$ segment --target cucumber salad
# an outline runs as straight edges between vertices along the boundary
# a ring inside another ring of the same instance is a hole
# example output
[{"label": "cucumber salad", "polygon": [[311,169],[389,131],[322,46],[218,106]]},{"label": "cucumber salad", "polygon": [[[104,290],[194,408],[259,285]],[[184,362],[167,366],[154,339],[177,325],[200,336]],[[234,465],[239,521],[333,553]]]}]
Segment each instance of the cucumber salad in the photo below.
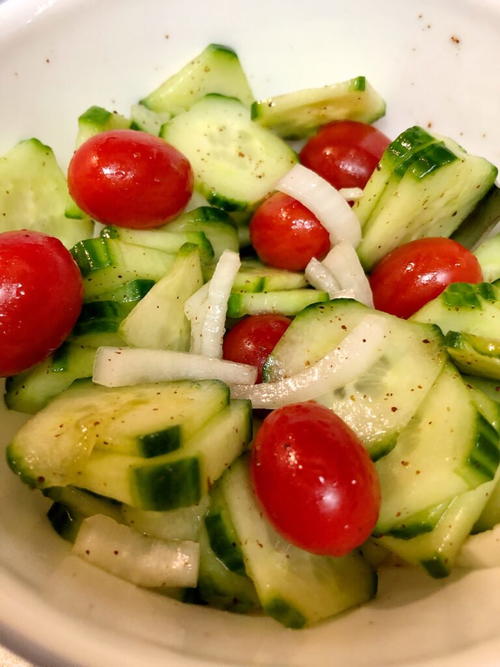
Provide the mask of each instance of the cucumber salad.
[{"label": "cucumber salad", "polygon": [[421,568],[432,577],[446,577],[453,569],[500,566],[500,237],[496,224],[500,211],[495,166],[448,138],[416,125],[389,139],[372,124],[385,113],[385,101],[364,77],[256,101],[235,51],[213,43],[124,115],[93,105],[79,117],[75,151],[65,176],[50,148],[35,138],[21,141],[0,159],[0,377],[6,377],[4,401],[9,409],[30,415],[6,449],[7,463],[21,481],[47,496],[48,521],[74,554],[116,576],[183,602],[248,614],[265,613],[289,628],[303,628],[366,602],[376,595],[378,568],[393,565]]}]

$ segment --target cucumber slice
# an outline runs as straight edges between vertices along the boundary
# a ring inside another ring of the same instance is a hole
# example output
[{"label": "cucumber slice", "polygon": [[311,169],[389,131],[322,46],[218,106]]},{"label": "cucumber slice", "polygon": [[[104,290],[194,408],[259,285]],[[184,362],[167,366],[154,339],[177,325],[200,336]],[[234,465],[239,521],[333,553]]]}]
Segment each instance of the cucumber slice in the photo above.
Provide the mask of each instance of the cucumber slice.
[{"label": "cucumber slice", "polygon": [[210,504],[208,512],[205,518],[205,526],[211,548],[220,561],[231,571],[241,575],[246,575],[244,560],[240,542],[234,527],[229,510],[226,504],[220,482],[211,490],[210,497]]},{"label": "cucumber slice", "polygon": [[181,151],[189,159],[195,175],[195,188],[204,195],[209,203],[228,211],[250,211],[267,194],[272,190],[277,182],[297,162],[297,155],[279,137],[251,121],[248,110],[236,99],[211,93],[195,103],[188,112],[180,114],[162,128],[161,136]]},{"label": "cucumber slice", "polygon": [[80,528],[85,516],[73,509],[59,502],[54,502],[49,509],[47,513],[47,517],[52,527],[57,534],[68,542],[74,543],[77,537]]},{"label": "cucumber slice", "polygon": [[490,481],[480,485],[475,489],[459,495],[453,499],[433,530],[426,534],[417,536],[412,539],[400,539],[388,536],[381,538],[377,542],[410,564],[422,566],[432,577],[441,578],[449,575],[459,552],[481,512],[496,481]]},{"label": "cucumber slice", "polygon": [[474,249],[484,236],[500,220],[500,189],[494,185],[486,196],[480,201],[476,207],[462,223],[458,229],[453,233],[452,238],[469,249]]},{"label": "cucumber slice", "polygon": [[[443,367],[445,355],[441,345],[441,337],[435,327],[419,326],[386,314],[376,313],[390,322],[389,339],[384,355],[375,365],[354,382],[319,399],[346,422],[362,440],[373,458],[378,458],[393,447],[400,431],[405,427],[424,399]],[[264,367],[263,375],[265,381],[272,382],[295,375],[320,359],[340,343],[347,334],[369,313],[373,311],[360,303],[349,299],[337,299],[326,303],[310,306],[297,315],[270,355]]]},{"label": "cucumber slice", "polygon": [[160,539],[168,540],[173,539],[198,541],[203,522],[203,518],[207,511],[209,502],[207,497],[203,497],[199,504],[163,512],[141,510],[127,505],[121,505],[122,518],[127,525],[144,534]]},{"label": "cucumber slice", "polygon": [[122,287],[124,283],[139,279],[157,281],[170,269],[174,261],[174,256],[159,250],[124,243],[116,239],[98,238],[82,240],[71,249],[72,254],[79,266],[84,278],[84,296],[86,301],[100,300],[104,294]]},{"label": "cucumber slice", "polygon": [[211,548],[206,531],[203,525],[200,536],[200,562],[198,584],[198,592],[202,601],[213,607],[238,613],[247,613],[254,612],[260,609],[259,601],[254,587],[251,580],[247,576],[243,576],[228,569],[217,557]]},{"label": "cucumber slice", "polygon": [[133,309],[121,323],[119,331],[123,339],[128,345],[144,348],[188,351],[190,347],[190,324],[184,312],[184,305],[187,299],[203,285],[203,278],[199,246],[187,243],[179,251],[172,267],[168,273],[156,283],[148,293]]},{"label": "cucumber slice", "polygon": [[217,44],[209,44],[197,57],[192,60],[179,71],[164,82],[154,91],[142,100],[141,104],[156,112],[167,112],[173,116],[190,108],[195,102],[209,93],[216,93],[237,98],[246,106],[250,106],[254,98],[236,52],[229,47]]},{"label": "cucumber slice", "polygon": [[423,237],[449,236],[482,198],[494,183],[498,170],[485,159],[467,154],[450,139],[443,139],[427,146],[415,154],[390,198],[384,197],[364,224],[362,241],[358,247],[358,253],[365,269],[370,270],[383,256],[402,243]]},{"label": "cucumber slice", "polygon": [[76,149],[91,137],[97,134],[105,131],[130,128],[131,121],[120,114],[116,112],[111,112],[99,106],[92,106],[78,117],[78,132],[76,142]]},{"label": "cucumber slice", "polygon": [[102,301],[112,301],[120,303],[133,303],[137,302],[145,296],[155,283],[153,280],[147,279],[135,279],[118,288],[109,292],[105,292],[102,296]]},{"label": "cucumber slice", "polygon": [[[144,444],[141,438],[185,421],[190,429],[196,429],[196,419],[200,427],[203,423],[203,417],[209,417],[222,409],[228,400],[228,390],[222,383],[215,381],[195,382],[180,381],[171,383],[144,385],[111,390],[86,382],[77,383],[57,397],[47,406],[22,426],[7,449],[7,457],[10,466],[28,485],[43,488],[72,484],[80,487],[80,470],[96,446],[126,449]],[[182,420],[183,414],[189,414],[189,419]],[[104,495],[98,489],[88,488]]]},{"label": "cucumber slice", "polygon": [[191,211],[184,213],[175,220],[168,224],[168,230],[172,232],[200,232],[204,234],[210,243],[213,249],[213,260],[215,264],[222,254],[226,249],[238,252],[239,248],[238,235],[234,224],[228,214],[220,209],[207,206],[201,206]]},{"label": "cucumber slice", "polygon": [[474,252],[474,253],[480,264],[484,280],[490,282],[500,279],[500,234],[496,234],[496,235],[482,242]]},{"label": "cucumber slice", "polygon": [[195,586],[198,578],[199,556],[199,544],[191,541],[163,541],[143,535],[128,526],[120,524],[108,516],[96,515],[85,519],[82,523],[73,547],[73,553],[90,563],[130,582],[141,586],[153,588]]},{"label": "cucumber slice", "polygon": [[72,343],[77,345],[95,347],[110,345],[123,345],[123,339],[119,331],[120,324],[134,306],[134,302],[100,301],[95,301],[84,304],[80,315],[72,331],[69,339]]},{"label": "cucumber slice", "polygon": [[243,458],[234,463],[221,480],[222,492],[242,548],[246,569],[255,586],[259,600],[265,612],[287,627],[298,628],[318,622],[368,600],[375,594],[376,578],[368,564],[355,552],[341,558],[333,558],[311,554],[292,545],[281,538],[264,518],[254,496],[249,476],[247,460]]},{"label": "cucumber slice", "polygon": [[176,254],[185,243],[190,243],[198,246],[203,263],[207,264],[213,260],[214,253],[211,245],[206,236],[203,232],[172,232],[169,225],[149,230],[143,230],[131,229],[109,226],[104,227],[100,234],[101,237],[118,239],[123,242],[145,247],[158,249],[169,254]]},{"label": "cucumber slice", "polygon": [[172,118],[170,112],[156,112],[147,108],[147,107],[142,104],[134,104],[131,108],[131,123],[130,128],[133,129],[146,132],[155,136],[159,136],[162,125]]},{"label": "cucumber slice", "polygon": [[65,212],[71,203],[65,177],[57,163],[52,149],[33,138],[19,143],[0,159],[0,232],[19,229],[35,230],[59,238],[67,248],[71,248],[75,243],[92,235],[93,224],[86,216],[82,219],[69,219]]},{"label": "cucumber slice", "polygon": [[303,273],[288,271],[264,265],[258,261],[248,259],[242,261],[241,267],[237,275],[232,288],[233,292],[267,292],[299,289],[307,286],[307,282]]},{"label": "cucumber slice", "polygon": [[308,306],[321,302],[326,302],[329,298],[326,292],[310,289],[292,289],[269,292],[250,293],[240,292],[232,292],[228,301],[227,317],[232,318],[240,318],[246,315],[254,315],[266,313],[276,313],[288,316],[292,316],[299,313]]},{"label": "cucumber slice", "polygon": [[70,387],[76,379],[91,378],[95,354],[95,349],[72,343],[65,343],[44,361],[25,372],[6,379],[6,392],[4,398],[6,406],[12,410],[33,414],[45,407],[53,398]]},{"label": "cucumber slice", "polygon": [[452,283],[439,296],[429,302],[413,315],[410,319],[415,321],[433,323],[437,324],[445,334],[450,331],[457,331],[487,338],[500,339],[500,287],[487,283],[472,284],[466,283]]},{"label": "cucumber slice", "polygon": [[468,491],[491,479],[495,476],[500,458],[498,432],[477,410],[463,381],[449,363],[444,368],[431,390],[412,419],[401,433],[393,450],[376,463],[382,491],[382,503],[375,533],[382,536],[405,522],[407,518],[434,507]]},{"label": "cucumber slice", "polygon": [[287,139],[300,139],[310,136],[318,127],[334,121],[343,120],[352,120],[368,123],[373,123],[385,114],[386,106],[384,101],[363,75],[346,81],[313,89],[307,89],[277,96],[258,102],[254,102],[251,110],[253,119],[264,127],[272,129],[280,136]]},{"label": "cucumber slice", "polygon": [[158,511],[175,509],[199,503],[202,497],[207,494],[210,487],[222,474],[227,467],[241,454],[251,437],[251,407],[248,401],[232,401],[229,406],[217,414],[180,449],[165,455],[146,460],[138,457],[95,451],[78,472],[78,484],[84,488],[141,509]]},{"label": "cucumber slice", "polygon": [[449,331],[445,338],[445,343],[447,347],[447,351],[457,367],[464,373],[473,375],[477,375],[495,380],[500,380],[500,339],[495,339],[463,333]]}]

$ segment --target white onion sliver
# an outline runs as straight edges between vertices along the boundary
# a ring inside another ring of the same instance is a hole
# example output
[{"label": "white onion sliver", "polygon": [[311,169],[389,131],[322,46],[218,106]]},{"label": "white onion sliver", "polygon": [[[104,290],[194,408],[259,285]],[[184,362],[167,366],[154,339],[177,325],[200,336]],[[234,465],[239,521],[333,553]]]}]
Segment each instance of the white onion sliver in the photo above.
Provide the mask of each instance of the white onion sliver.
[{"label": "white onion sliver", "polygon": [[205,283],[202,287],[192,294],[185,302],[184,307],[184,311],[186,316],[190,321],[196,317],[200,308],[206,300],[208,296],[209,283]]},{"label": "white onion sliver", "polygon": [[334,295],[340,290],[340,286],[329,269],[324,266],[320,261],[315,258],[312,258],[306,267],[304,272],[306,280],[314,287],[319,290],[327,292],[330,298],[335,298]]},{"label": "white onion sliver", "polygon": [[204,321],[201,343],[201,354],[208,357],[217,358],[222,358],[222,348],[228,301],[233,283],[241,264],[239,254],[233,251],[225,250],[219,259],[212,277],[208,284],[207,311]]},{"label": "white onion sliver", "polygon": [[243,398],[251,400],[253,408],[275,409],[291,403],[315,399],[328,392],[341,387],[355,380],[375,363],[383,353],[386,335],[389,327],[388,321],[380,315],[370,314],[365,317],[341,342],[337,347],[316,363],[298,374],[273,383],[264,383],[256,385],[234,386],[230,389],[232,398]]},{"label": "white onion sliver", "polygon": [[363,194],[363,190],[358,187],[354,187],[350,188],[342,188],[337,191],[343,196],[346,201],[356,201],[361,198]]},{"label": "white onion sliver", "polygon": [[361,240],[361,228],[358,218],[344,198],[330,183],[311,170],[297,163],[278,183],[276,189],[298,200],[314,214],[329,233],[332,245],[345,240],[356,247]]},{"label": "white onion sliver", "polygon": [[187,318],[190,322],[190,352],[196,354],[201,354],[204,325],[207,312],[208,299],[208,283],[206,283],[190,297],[186,301],[184,305],[184,311]]},{"label": "white onion sliver", "polygon": [[373,307],[373,297],[371,288],[367,277],[360,262],[359,258],[354,248],[348,242],[341,242],[332,248],[326,257],[322,260],[322,264],[330,271],[339,284],[342,290],[351,290],[355,293],[355,298],[369,307]]},{"label": "white onion sliver", "polygon": [[110,387],[116,387],[147,383],[186,379],[200,380],[205,379],[217,379],[229,384],[251,384],[256,381],[257,373],[256,367],[220,359],[216,359],[194,354],[169,350],[157,350],[138,348],[101,347],[97,350],[94,364],[93,379],[94,383]]},{"label": "white onion sliver", "polygon": [[104,515],[94,515],[83,520],[72,549],[73,553],[104,570],[135,584],[147,587],[191,587],[196,585],[199,568],[199,544],[193,541],[169,540],[160,540],[143,534]]}]

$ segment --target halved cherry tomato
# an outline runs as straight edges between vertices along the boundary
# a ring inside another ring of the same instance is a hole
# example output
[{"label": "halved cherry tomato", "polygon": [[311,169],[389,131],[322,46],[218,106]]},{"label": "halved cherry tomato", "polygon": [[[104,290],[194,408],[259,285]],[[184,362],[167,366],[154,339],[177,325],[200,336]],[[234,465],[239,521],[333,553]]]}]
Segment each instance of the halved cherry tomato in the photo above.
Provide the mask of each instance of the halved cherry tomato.
[{"label": "halved cherry tomato", "polygon": [[75,153],[69,166],[68,181],[70,193],[77,203],[86,213],[99,222],[132,228],[151,228],[164,224],[178,215],[186,205],[192,193],[193,185],[193,173],[187,158],[175,148],[158,137],[134,130],[114,130],[97,134],[86,141]]},{"label": "halved cherry tomato", "polygon": [[274,267],[292,270],[304,270],[311,258],[322,259],[328,252],[330,248],[330,240],[328,232],[321,224],[315,215],[298,201],[286,194],[277,192],[268,197],[258,208],[250,221],[250,238],[255,250],[262,261]]},{"label": "halved cherry tomato", "polygon": [[62,343],[73,327],[80,312],[83,294],[83,286],[80,272],[70,253],[58,239],[38,232],[24,230],[0,233],[0,377],[16,374],[41,361]]},{"label": "halved cherry tomato", "polygon": [[275,411],[266,417],[255,439],[252,451],[251,468],[254,489],[267,516],[278,532],[295,545],[314,553],[341,556],[362,544],[370,535],[377,520],[380,504],[380,488],[375,468],[362,444],[348,426],[329,409],[312,401],[289,405]]},{"label": "halved cherry tomato", "polygon": [[317,134],[307,141],[300,153],[300,159],[303,164],[317,173],[337,188],[364,187],[378,163],[385,149],[391,141],[383,133],[373,126],[354,121],[337,121],[324,126],[319,130]]},{"label": "halved cherry tomato", "polygon": [[285,316],[274,314],[263,314],[244,318],[225,334],[223,346],[223,359],[253,365],[258,368],[257,383],[262,381],[262,369],[264,364],[279,340],[292,321]]},{"label": "halved cherry tomato", "polygon": [[428,302],[436,297],[450,284],[456,282],[478,283],[483,279],[479,262],[471,252],[457,242],[447,238],[437,237],[419,239],[399,246],[385,256],[375,267],[369,278],[373,294],[375,308],[403,318],[408,318]]}]

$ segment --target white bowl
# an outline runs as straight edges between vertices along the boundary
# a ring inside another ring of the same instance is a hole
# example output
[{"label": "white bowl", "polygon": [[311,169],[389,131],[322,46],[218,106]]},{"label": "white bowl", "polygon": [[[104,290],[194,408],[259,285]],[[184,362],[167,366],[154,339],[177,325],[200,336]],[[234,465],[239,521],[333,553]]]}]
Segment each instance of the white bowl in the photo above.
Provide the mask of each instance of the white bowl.
[{"label": "white bowl", "polygon": [[[258,97],[365,74],[388,101],[388,115],[378,125],[392,135],[417,122],[453,137],[470,150],[500,163],[499,65],[500,3],[494,0],[405,1],[335,0],[210,0],[202,3],[173,0],[8,0],[0,5],[0,154],[20,139],[34,135],[52,146],[64,164],[73,146],[77,115],[93,103],[127,113],[130,106],[210,42],[225,43],[237,48]],[[441,583],[409,570],[393,570],[382,576],[379,596],[370,604],[317,627],[301,631],[286,630],[270,619],[239,616],[181,604],[135,588],[68,556],[67,545],[51,531],[45,518],[46,500],[22,485],[0,462],[0,641],[37,663],[45,665],[135,666],[223,664],[376,666],[381,665],[497,665],[500,654],[500,569],[455,575]],[[7,442],[23,418],[0,411],[0,446]]]}]

